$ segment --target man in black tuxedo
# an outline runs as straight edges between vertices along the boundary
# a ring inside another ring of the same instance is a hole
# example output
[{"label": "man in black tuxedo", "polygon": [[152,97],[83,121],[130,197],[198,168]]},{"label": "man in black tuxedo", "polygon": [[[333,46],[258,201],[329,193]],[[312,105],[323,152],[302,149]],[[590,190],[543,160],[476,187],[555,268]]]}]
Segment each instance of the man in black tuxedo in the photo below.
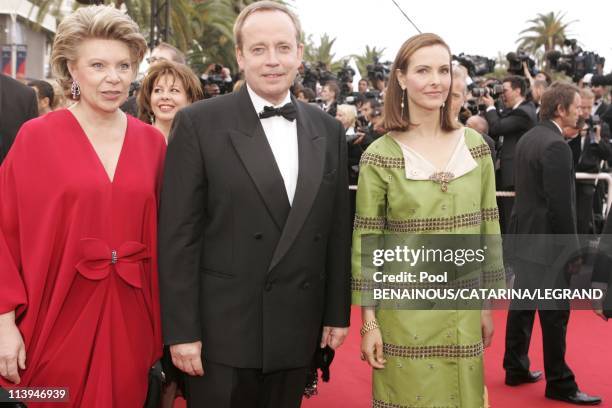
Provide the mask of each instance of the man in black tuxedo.
[{"label": "man in black tuxedo", "polygon": [[29,87],[17,81],[10,77],[0,73],[0,164],[4,160],[22,124],[29,120],[38,117],[38,104],[35,91]]},{"label": "man in black tuxedo", "polygon": [[[555,272],[551,261],[559,255],[552,252],[558,247],[551,243],[550,234],[573,238],[572,250],[579,248],[576,232],[574,173],[572,153],[562,135],[562,128],[576,126],[580,110],[580,96],[576,87],[566,83],[555,83],[543,94],[540,112],[542,122],[526,133],[516,145],[514,173],[515,177],[516,199],[509,227],[510,234],[530,234],[530,240],[516,239],[515,268],[516,274],[515,287],[522,288],[538,287],[539,280]],[[547,383],[545,394],[547,398],[583,405],[595,405],[601,402],[600,398],[587,395],[579,391],[572,372],[565,361],[567,323],[569,319],[569,302],[565,302],[554,310],[544,310],[538,307],[543,339],[544,363]],[[508,313],[506,335],[506,347],[503,366],[506,371],[506,384],[512,386],[539,381],[543,373],[529,371],[528,351],[535,314],[534,308],[523,308],[522,304],[513,300]],[[579,261],[575,261],[569,265],[568,272],[575,272],[579,267]],[[563,273],[564,284],[568,283]],[[541,246],[533,245],[540,242]]]},{"label": "man in black tuxedo", "polygon": [[[504,111],[500,114],[495,107],[493,98],[488,95],[481,98],[483,102],[487,107],[485,117],[489,125],[489,134],[498,144],[503,136],[503,142],[498,150],[498,157],[500,161],[499,176],[497,180],[497,190],[514,191],[514,182],[513,178],[515,150],[516,145],[525,132],[531,129],[537,122],[536,108],[533,102],[525,100],[527,84],[524,78],[517,76],[509,76],[502,80],[503,90],[502,99],[505,107]],[[513,198],[504,198],[499,200],[500,207],[500,221],[502,228],[502,232],[506,232],[508,225],[508,221],[512,212]]]},{"label": "man in black tuxedo", "polygon": [[310,363],[317,347],[329,346],[334,349],[341,345],[348,332],[350,309],[350,230],[346,142],[341,123],[320,109],[295,100],[288,92],[303,57],[298,18],[282,4],[262,0],[245,8],[237,18],[234,29],[237,59],[247,81],[240,91],[192,104],[176,115],[170,137],[161,198],[159,244],[161,306],[165,345],[169,345],[173,363],[188,375],[186,383],[189,406],[222,408],[277,407],[299,407]]}]

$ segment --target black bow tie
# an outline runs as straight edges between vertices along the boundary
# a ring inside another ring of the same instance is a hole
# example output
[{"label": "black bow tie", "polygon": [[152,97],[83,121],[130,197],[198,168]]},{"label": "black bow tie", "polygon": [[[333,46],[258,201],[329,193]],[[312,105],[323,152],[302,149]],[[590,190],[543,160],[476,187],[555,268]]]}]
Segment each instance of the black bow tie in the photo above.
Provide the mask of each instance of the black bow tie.
[{"label": "black bow tie", "polygon": [[259,118],[263,119],[275,116],[281,116],[290,121],[294,121],[296,118],[296,111],[295,107],[292,103],[288,103],[283,106],[279,108],[275,108],[271,106],[265,106],[263,111],[259,113]]}]

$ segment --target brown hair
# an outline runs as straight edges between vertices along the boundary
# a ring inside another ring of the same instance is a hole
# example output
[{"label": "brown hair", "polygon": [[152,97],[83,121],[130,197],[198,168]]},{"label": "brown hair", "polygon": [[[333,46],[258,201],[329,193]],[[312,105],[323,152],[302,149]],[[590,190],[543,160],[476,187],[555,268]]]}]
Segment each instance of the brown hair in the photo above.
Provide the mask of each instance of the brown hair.
[{"label": "brown hair", "polygon": [[130,51],[134,73],[135,75],[147,49],[147,44],[145,39],[139,31],[138,25],[126,14],[112,6],[99,5],[79,8],[63,19],[58,26],[54,40],[51,58],[52,72],[64,90],[68,90],[73,82],[68,67],[68,62],[75,62],[78,58],[77,52],[79,44],[88,39],[105,39],[121,41],[127,45]]},{"label": "brown hair", "polygon": [[565,82],[554,82],[543,94],[541,100],[540,110],[539,112],[541,120],[552,120],[557,117],[557,108],[560,106],[563,110],[568,110],[570,105],[574,102],[576,94],[579,93],[579,89],[575,85]]},{"label": "brown hair", "polygon": [[289,16],[293,23],[296,33],[296,43],[300,45],[301,34],[302,34],[300,21],[296,14],[284,5],[273,1],[264,0],[252,3],[241,11],[236,20],[233,28],[234,42],[236,47],[241,50],[243,45],[242,38],[242,30],[246,20],[252,13],[263,11],[279,11],[284,13]]},{"label": "brown hair", "polygon": [[[384,110],[383,127],[388,131],[404,131],[409,129],[409,126],[414,125],[410,120],[409,108],[407,103],[405,103],[403,115],[401,107],[403,90],[400,86],[397,75],[397,71],[406,72],[410,59],[415,52],[422,48],[436,45],[440,45],[446,48],[449,52],[449,69],[451,65],[451,56],[450,49],[443,39],[437,35],[432,33],[423,33],[412,37],[404,42],[397,54],[390,72],[389,81],[384,100]],[[441,129],[445,131],[450,131],[457,128],[456,121],[451,115],[450,104],[452,96],[450,90],[441,112]],[[450,89],[452,89],[452,74],[451,79]]]},{"label": "brown hair", "polygon": [[172,77],[174,81],[178,80],[183,84],[188,100],[192,103],[203,98],[203,92],[200,81],[190,68],[183,64],[176,63],[169,61],[160,61],[150,67],[143,81],[137,97],[138,113],[139,118],[148,123],[152,123],[153,113],[151,105],[151,96],[156,83],[162,76],[168,75]]}]

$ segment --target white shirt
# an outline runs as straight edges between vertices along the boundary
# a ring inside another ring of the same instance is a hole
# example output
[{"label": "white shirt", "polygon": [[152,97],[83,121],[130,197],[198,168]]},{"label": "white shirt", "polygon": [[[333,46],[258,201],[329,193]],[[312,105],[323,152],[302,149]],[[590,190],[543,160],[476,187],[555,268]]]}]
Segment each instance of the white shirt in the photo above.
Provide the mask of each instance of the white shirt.
[{"label": "white shirt", "polygon": [[603,98],[598,98],[600,99],[595,100],[592,107],[591,115],[595,115],[596,112],[599,107],[603,101]]},{"label": "white shirt", "polygon": [[[292,204],[296,189],[299,167],[297,128],[297,120],[290,121],[281,116],[274,116],[266,119],[260,119],[261,124],[284,182],[285,187],[290,205]],[[247,89],[255,110],[258,114],[264,110],[264,106],[273,106],[277,108],[291,102],[289,91],[281,104],[275,105],[262,98],[253,91],[247,83]]]}]

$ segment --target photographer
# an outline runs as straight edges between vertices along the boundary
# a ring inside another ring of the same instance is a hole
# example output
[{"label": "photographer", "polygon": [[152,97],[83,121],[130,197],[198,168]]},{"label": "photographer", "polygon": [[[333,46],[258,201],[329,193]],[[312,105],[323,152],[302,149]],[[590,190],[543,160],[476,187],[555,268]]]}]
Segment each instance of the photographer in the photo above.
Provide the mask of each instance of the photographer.
[{"label": "photographer", "polygon": [[349,176],[349,184],[353,185],[357,184],[359,168],[359,163],[363,150],[359,143],[363,140],[364,134],[356,130],[355,128],[357,113],[355,106],[346,104],[337,105],[337,111],[336,118],[342,123],[345,133],[347,145],[348,161],[349,168],[348,172]]},{"label": "photographer", "polygon": [[[580,92],[581,99],[580,114],[575,137],[568,142],[572,152],[576,172],[599,173],[602,161],[612,160],[612,147],[609,142],[610,130],[606,123],[600,124],[597,115],[591,115],[595,98],[593,92],[587,88],[582,88]],[[576,204],[577,226],[578,234],[590,234],[595,232],[594,223],[593,203],[597,184],[592,180],[576,180]]]},{"label": "photographer", "polygon": [[230,69],[219,64],[210,64],[206,70],[201,76],[203,82],[205,93],[205,99],[227,93],[232,92],[233,88],[233,82]]},{"label": "photographer", "polygon": [[382,111],[382,107],[380,103],[377,99],[369,99],[371,98],[365,100],[359,109],[360,116],[358,119],[361,130],[365,133],[365,137],[363,141],[364,149],[370,144],[384,133],[380,126],[375,126],[381,121],[379,115]]},{"label": "photographer", "polygon": [[[489,94],[481,97],[483,103],[487,106],[485,116],[489,126],[489,134],[501,147],[498,154],[500,158],[500,168],[497,186],[497,190],[514,191],[513,164],[515,147],[522,135],[536,125],[537,121],[536,108],[533,102],[525,100],[527,86],[524,78],[517,76],[508,76],[502,82],[503,89],[502,98],[505,108],[502,113],[498,112],[494,105],[495,101]],[[504,231],[510,218],[514,198],[506,197],[499,200],[501,209],[500,214],[500,222]]]},{"label": "photographer", "polygon": [[365,95],[369,90],[369,83],[367,79],[363,78],[359,80],[358,85],[358,93],[362,94],[360,95]]},{"label": "photographer", "polygon": [[335,117],[337,109],[337,99],[340,92],[340,89],[336,82],[332,81],[328,81],[321,89],[320,97],[322,102],[321,108],[330,115]]}]

